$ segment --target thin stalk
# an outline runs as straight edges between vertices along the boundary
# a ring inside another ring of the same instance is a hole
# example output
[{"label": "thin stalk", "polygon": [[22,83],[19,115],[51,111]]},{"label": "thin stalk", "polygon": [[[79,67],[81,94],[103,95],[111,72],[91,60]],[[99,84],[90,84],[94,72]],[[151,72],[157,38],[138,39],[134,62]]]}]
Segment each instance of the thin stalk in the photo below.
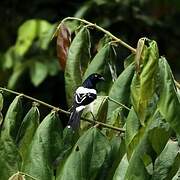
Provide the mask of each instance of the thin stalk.
[{"label": "thin stalk", "polygon": [[[42,101],[32,97],[24,94],[22,93],[17,92],[9,89],[0,87],[0,90],[3,91],[13,94],[21,96],[32,101],[47,107],[56,111],[58,111],[62,113],[68,114],[69,116],[70,112],[62,109],[58,107],[56,107]],[[97,121],[92,120],[84,118],[80,118],[83,120],[91,123],[92,124],[98,124],[103,127],[106,128],[112,129],[120,132],[125,132],[125,130],[124,129],[109,125],[108,124]]]},{"label": "thin stalk", "polygon": [[108,97],[108,100],[113,102],[121,106],[130,111],[131,109],[126,106],[123,104],[115,100],[110,97]]},{"label": "thin stalk", "polygon": [[119,38],[118,38],[108,31],[101,27],[96,24],[90,22],[86,20],[74,17],[68,17],[64,19],[63,19],[59,25],[58,24],[57,30],[54,35],[56,34],[61,24],[62,23],[63,23],[68,20],[76,20],[86,24],[89,26],[91,26],[99,30],[100,31],[104,32],[106,34],[117,42],[121,44],[121,45],[125,47],[131,51],[133,52],[131,53],[136,53],[136,49],[132,47],[125,42]]}]

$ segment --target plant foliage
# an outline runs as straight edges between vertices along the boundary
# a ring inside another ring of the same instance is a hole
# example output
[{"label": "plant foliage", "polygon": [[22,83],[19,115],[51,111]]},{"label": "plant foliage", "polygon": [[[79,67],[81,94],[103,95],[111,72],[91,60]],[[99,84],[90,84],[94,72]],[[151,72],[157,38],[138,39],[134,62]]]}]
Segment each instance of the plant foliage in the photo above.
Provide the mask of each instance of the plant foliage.
[{"label": "plant foliage", "polygon": [[[6,100],[5,92],[0,94],[0,117],[1,126],[0,133],[0,179],[28,179],[51,180],[55,179],[60,180],[108,179],[119,180],[170,180],[168,179],[178,180],[180,173],[180,127],[180,102],[179,93],[173,76],[170,68],[165,58],[160,56],[157,44],[154,40],[150,40],[146,38],[141,38],[138,42],[135,54],[133,53],[124,60],[124,67],[119,68],[119,61],[120,41],[113,41],[112,36],[104,42],[104,37],[97,39],[97,44],[93,40],[93,31],[91,31],[91,27],[84,24],[77,26],[76,31],[71,31],[73,39],[71,43],[68,25],[63,23],[59,25],[57,36],[57,51],[59,60],[64,69],[66,96],[68,105],[71,106],[73,95],[75,90],[89,74],[96,72],[101,73],[107,81],[98,87],[99,96],[93,103],[93,113],[99,122],[105,123],[105,127],[98,124],[94,126],[87,122],[81,122],[81,128],[77,134],[70,129],[62,127],[63,116],[58,113],[58,109],[53,109],[45,118],[41,118],[41,112],[35,102],[27,113],[23,107],[26,103],[23,99],[23,95],[16,96],[5,113],[3,105]],[[30,68],[31,81],[36,85],[42,82],[49,72],[49,65],[58,66],[53,60],[50,62],[40,58],[40,61],[23,60],[25,54],[33,42],[39,50],[45,50],[50,42],[49,36],[45,39],[44,34],[53,32],[54,27],[46,22],[42,21],[31,20],[25,23],[19,30],[19,35],[15,46],[8,51],[19,57],[19,61],[15,64],[15,68],[22,66]],[[18,72],[16,68],[12,76],[9,87],[13,87],[13,85],[22,72]],[[82,118],[93,119],[88,109],[83,113]],[[7,67],[12,67],[12,58],[7,54],[9,63]],[[109,129],[113,126],[118,129]]]}]

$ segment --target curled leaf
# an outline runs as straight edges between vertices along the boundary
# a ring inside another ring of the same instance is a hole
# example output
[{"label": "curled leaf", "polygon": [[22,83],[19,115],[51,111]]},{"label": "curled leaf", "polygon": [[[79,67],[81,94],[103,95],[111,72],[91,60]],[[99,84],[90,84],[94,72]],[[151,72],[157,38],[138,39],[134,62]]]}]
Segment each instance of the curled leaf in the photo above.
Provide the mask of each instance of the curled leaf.
[{"label": "curled leaf", "polygon": [[65,27],[64,23],[61,23],[60,27],[57,33],[58,33],[57,36],[56,46],[57,50],[57,55],[60,65],[63,70],[65,69],[66,63],[68,52],[68,51],[70,44],[71,40],[71,36],[70,32],[66,26]]}]

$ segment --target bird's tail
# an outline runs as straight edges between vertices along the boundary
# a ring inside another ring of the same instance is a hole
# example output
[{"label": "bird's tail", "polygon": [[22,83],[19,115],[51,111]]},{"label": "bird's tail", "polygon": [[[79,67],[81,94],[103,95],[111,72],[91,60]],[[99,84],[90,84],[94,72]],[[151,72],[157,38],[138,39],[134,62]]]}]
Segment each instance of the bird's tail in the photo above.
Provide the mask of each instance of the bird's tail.
[{"label": "bird's tail", "polygon": [[69,126],[74,130],[79,129],[80,125],[80,119],[82,112],[75,111],[77,110],[75,109],[71,112],[70,117],[68,122],[68,126]]}]

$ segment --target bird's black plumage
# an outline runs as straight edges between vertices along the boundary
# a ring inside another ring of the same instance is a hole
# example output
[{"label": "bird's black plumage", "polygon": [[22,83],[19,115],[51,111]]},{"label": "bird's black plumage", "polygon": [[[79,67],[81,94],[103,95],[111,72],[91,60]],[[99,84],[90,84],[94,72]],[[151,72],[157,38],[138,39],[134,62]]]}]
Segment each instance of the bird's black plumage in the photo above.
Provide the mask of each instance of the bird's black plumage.
[{"label": "bird's black plumage", "polygon": [[74,129],[75,130],[79,128],[80,124],[80,117],[84,108],[92,102],[97,98],[96,85],[96,84],[104,79],[100,74],[94,73],[95,74],[91,74],[82,84],[82,86],[78,87],[76,91],[75,90],[73,105],[71,111],[70,117],[68,123],[68,127],[70,127]]}]

